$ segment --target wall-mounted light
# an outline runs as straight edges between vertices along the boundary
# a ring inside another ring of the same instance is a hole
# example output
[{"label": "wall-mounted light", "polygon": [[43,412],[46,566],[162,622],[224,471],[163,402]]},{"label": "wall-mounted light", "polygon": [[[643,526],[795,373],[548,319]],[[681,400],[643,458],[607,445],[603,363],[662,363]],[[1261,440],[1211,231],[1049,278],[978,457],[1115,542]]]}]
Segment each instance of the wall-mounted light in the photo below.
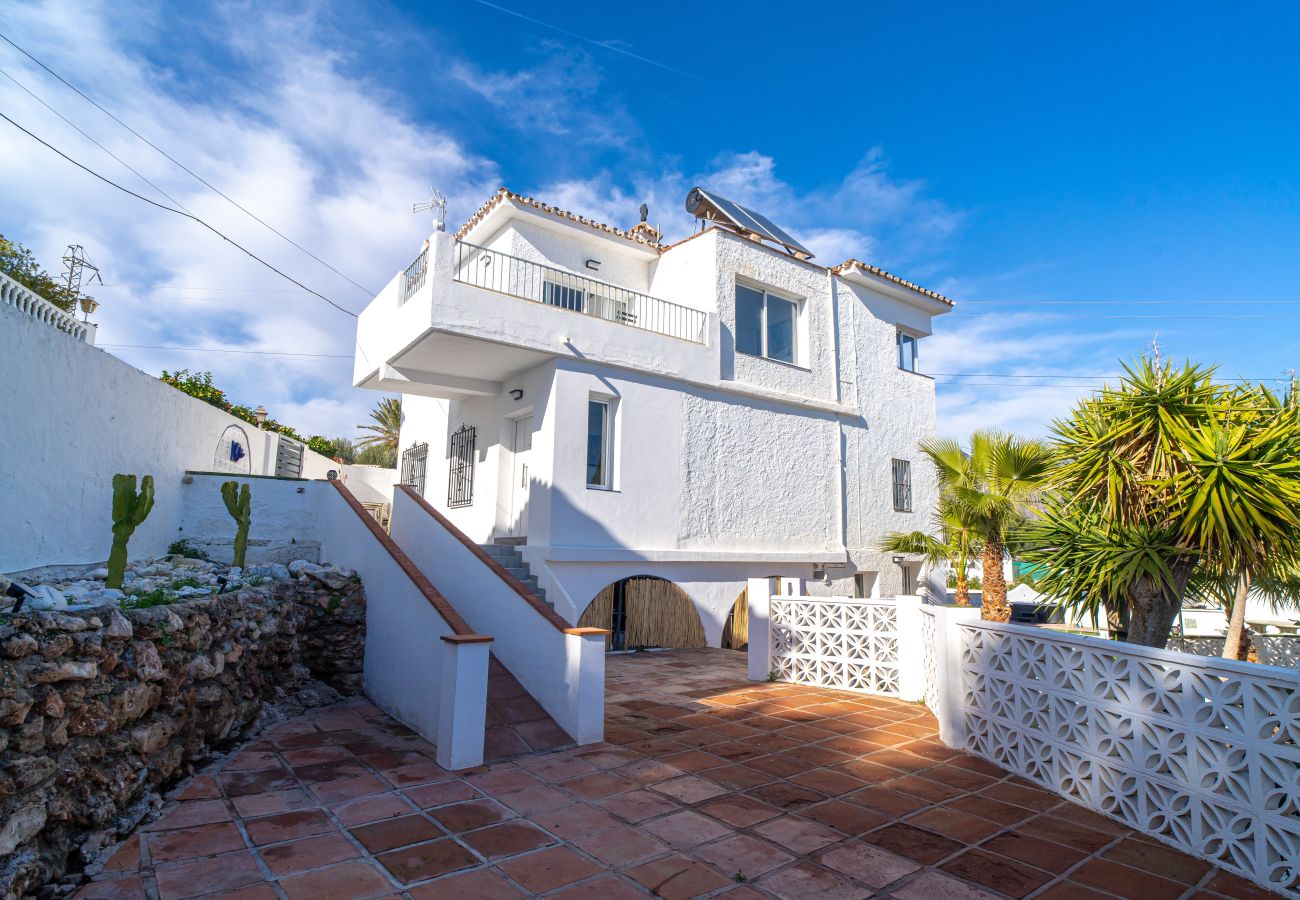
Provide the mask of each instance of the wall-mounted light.
[{"label": "wall-mounted light", "polygon": [[906,562],[906,558],[900,555],[892,556],[892,562],[896,565],[902,565]]},{"label": "wall-mounted light", "polygon": [[514,400],[518,401],[522,399],[524,393],[522,389],[512,389],[509,393]]},{"label": "wall-mounted light", "polygon": [[259,405],[253,412],[254,417],[259,427],[265,424],[268,417],[268,412],[263,406]]},{"label": "wall-mounted light", "polygon": [[595,271],[599,271],[601,265],[601,261],[594,259],[587,259],[585,264],[588,269]]}]

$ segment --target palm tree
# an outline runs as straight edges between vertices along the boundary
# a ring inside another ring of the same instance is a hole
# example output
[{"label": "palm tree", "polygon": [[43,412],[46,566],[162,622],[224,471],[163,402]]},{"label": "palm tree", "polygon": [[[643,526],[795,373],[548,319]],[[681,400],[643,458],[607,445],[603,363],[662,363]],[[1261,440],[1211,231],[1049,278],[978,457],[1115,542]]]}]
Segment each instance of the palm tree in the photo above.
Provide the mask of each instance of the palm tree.
[{"label": "palm tree", "polygon": [[1200,583],[1215,580],[1233,585],[1234,601],[1225,655],[1240,656],[1245,604],[1253,580],[1272,580],[1300,560],[1300,412],[1292,397],[1283,401],[1262,387],[1217,385],[1212,370],[1189,364],[1179,370],[1144,359],[1127,369],[1120,385],[1081,401],[1068,418],[1055,424],[1055,465],[1040,519],[1026,530],[1025,557],[1047,568],[1042,587],[1064,604],[1085,596],[1123,602],[1129,613],[1127,641],[1163,648],[1185,596]]},{"label": "palm tree", "polygon": [[389,465],[395,464],[402,419],[401,398],[387,397],[380,400],[370,414],[373,424],[359,425],[358,430],[370,433],[359,438],[356,442],[357,449],[367,449],[373,447],[382,448],[387,454],[390,460]]},{"label": "palm tree", "polygon": [[967,568],[973,554],[980,552],[978,523],[949,497],[941,497],[933,518],[933,527],[938,536],[919,531],[906,533],[894,532],[885,535],[880,548],[882,552],[922,556],[931,566],[946,563],[954,570],[956,581],[955,598],[957,605],[965,607],[970,604]]},{"label": "palm tree", "polygon": [[1031,506],[1037,499],[1049,467],[1050,452],[1041,442],[991,430],[980,430],[971,435],[969,451],[964,451],[955,440],[938,438],[921,442],[920,449],[931,459],[937,470],[941,492],[974,525],[982,547],[982,592],[981,615],[983,619],[1004,622],[1011,618],[1003,569],[1008,534],[1023,523]]}]

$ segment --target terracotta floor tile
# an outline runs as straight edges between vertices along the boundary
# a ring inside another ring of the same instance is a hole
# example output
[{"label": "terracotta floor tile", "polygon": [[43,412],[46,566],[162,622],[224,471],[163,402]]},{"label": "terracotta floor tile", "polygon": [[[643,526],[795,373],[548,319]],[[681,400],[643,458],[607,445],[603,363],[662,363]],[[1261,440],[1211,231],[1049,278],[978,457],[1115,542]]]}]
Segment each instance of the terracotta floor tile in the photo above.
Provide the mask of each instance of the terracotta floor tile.
[{"label": "terracotta floor tile", "polygon": [[1012,831],[992,838],[982,844],[982,848],[1053,873],[1060,874],[1083,859],[1087,854],[1073,848]]},{"label": "terracotta floor tile", "polygon": [[769,784],[775,781],[775,776],[741,765],[728,765],[708,770],[707,775],[709,780],[735,790],[744,790],[754,787]]},{"label": "terracotta floor tile", "polygon": [[482,796],[475,788],[458,780],[452,780],[402,789],[401,793],[417,806],[423,809],[429,809],[451,803],[464,801]]},{"label": "terracotta floor tile", "polygon": [[513,821],[462,834],[459,839],[482,856],[490,860],[500,859],[553,843],[554,839],[547,833],[529,822]]},{"label": "terracotta floor tile", "polygon": [[218,799],[184,801],[180,803],[147,828],[148,831],[158,831],[230,821],[232,817],[225,802]]},{"label": "terracotta floor tile", "polygon": [[926,831],[904,823],[895,823],[864,835],[861,840],[925,865],[934,864],[962,849],[965,845],[949,838]]},{"label": "terracotta floor tile", "polygon": [[319,806],[317,799],[301,788],[290,789],[235,797],[232,801],[238,815],[244,817],[269,815]]},{"label": "terracotta floor tile", "polygon": [[737,834],[696,848],[693,854],[735,878],[741,876],[745,879],[751,881],[779,866],[793,861],[795,857],[769,842],[745,834]]},{"label": "terracotta floor tile", "polygon": [[379,853],[412,844],[424,842],[442,837],[445,833],[442,828],[420,815],[407,816],[387,819],[350,829],[351,834],[372,853]]},{"label": "terracotta floor tile", "polygon": [[156,866],[155,874],[160,900],[174,900],[219,891],[229,891],[242,886],[263,881],[263,877],[251,851],[245,850],[187,862]]},{"label": "terracotta floor tile", "polygon": [[974,844],[1002,830],[1003,826],[995,822],[945,807],[935,807],[912,815],[906,820],[909,824],[935,832],[965,843]]},{"label": "terracotta floor tile", "polygon": [[231,798],[292,788],[298,784],[296,778],[286,770],[254,770],[225,773],[218,776],[217,780],[223,792]]},{"label": "terracotta floor tile", "polygon": [[1122,896],[1142,897],[1146,900],[1171,900],[1180,896],[1186,889],[1184,885],[1105,859],[1091,859],[1070,873],[1069,880]]},{"label": "terracotta floor tile", "polygon": [[[1114,894],[1101,892],[1070,881],[1061,881],[1049,886],[1034,896],[1034,900],[1113,900]],[[1261,897],[1274,895],[1261,895]]]},{"label": "terracotta floor tile", "polygon": [[1138,868],[1145,872],[1187,885],[1195,885],[1213,868],[1211,864],[1150,841],[1140,841],[1128,837],[1103,852],[1102,858]]},{"label": "terracotta floor tile", "polygon": [[[528,765],[526,771],[530,774],[544,782],[553,784],[570,780],[599,771],[596,767],[578,758],[565,756],[553,759],[549,757],[538,757],[543,761],[536,765]],[[613,774],[623,774],[617,771]]]},{"label": "terracotta floor tile", "polygon": [[377,856],[378,862],[386,868],[393,877],[405,884],[432,878],[477,865],[478,861],[470,852],[450,838],[415,845]]},{"label": "terracotta floor tile", "polygon": [[960,789],[929,780],[919,775],[908,775],[882,783],[883,787],[895,791],[908,794],[931,803],[937,803],[957,797],[965,792]]},{"label": "terracotta floor tile", "polygon": [[575,804],[575,805],[534,815],[530,820],[558,837],[567,840],[572,840],[620,826],[620,821],[604,810],[588,804]]},{"label": "terracotta floor tile", "polygon": [[829,849],[819,856],[819,862],[870,887],[882,888],[920,869],[920,865],[912,860],[860,841],[851,841]]},{"label": "terracotta floor tile", "polygon": [[575,741],[556,723],[548,718],[544,720],[519,723],[513,726],[515,732],[526,744],[529,750],[535,752],[541,752],[573,745]]},{"label": "terracotta floor tile", "polygon": [[664,796],[647,791],[635,791],[600,800],[597,804],[608,812],[628,822],[635,823],[679,809],[680,805]]},{"label": "terracotta floor tile", "polygon": [[138,870],[141,865],[141,838],[140,834],[135,834],[122,843],[112,854],[103,867],[103,872],[109,874],[133,872]]},{"label": "terracotta floor tile", "polygon": [[631,826],[622,826],[614,829],[577,838],[572,842],[587,853],[614,868],[618,868],[669,851],[668,845],[654,837]]},{"label": "terracotta floor tile", "polygon": [[317,747],[282,751],[283,758],[292,767],[303,767],[334,762],[345,761],[353,759],[353,754],[344,747],[328,745]]},{"label": "terracotta floor tile", "polygon": [[244,824],[250,839],[257,846],[335,831],[337,827],[324,810],[316,809],[309,809],[280,814],[262,818],[246,820]]},{"label": "terracotta floor tile", "polygon": [[245,848],[245,843],[234,823],[222,822],[213,824],[149,833],[146,840],[150,857],[154,863],[161,863],[192,859]]},{"label": "terracotta floor tile", "polygon": [[720,820],[737,828],[743,828],[782,815],[781,811],[769,805],[742,794],[735,794],[708,801],[697,806],[697,810]]},{"label": "terracotta floor tile", "polygon": [[563,783],[558,786],[583,800],[594,800],[639,788],[638,782],[604,771],[597,771]]},{"label": "terracotta floor tile", "polygon": [[331,782],[350,777],[363,774],[368,771],[367,767],[354,757],[350,755],[345,759],[340,759],[327,762],[298,767],[294,767],[293,772],[299,779],[310,784],[325,782]]},{"label": "terracotta floor tile", "polygon": [[816,790],[828,796],[836,796],[860,789],[865,786],[865,782],[858,778],[833,768],[820,768],[797,774],[789,779],[793,783]]},{"label": "terracotta floor tile", "polygon": [[555,787],[541,785],[497,797],[499,801],[521,815],[529,815],[558,809],[573,803],[573,799],[563,791]]},{"label": "terracotta floor tile", "polygon": [[1221,895],[1242,900],[1264,900],[1264,898],[1273,898],[1277,896],[1256,884],[1229,872],[1218,870],[1210,880],[1206,883],[1205,887]]},{"label": "terracotta floor tile", "polygon": [[312,784],[311,789],[323,803],[335,803],[387,791],[391,787],[372,774],[364,774],[332,781]]},{"label": "terracotta floor tile", "polygon": [[777,782],[745,790],[745,795],[787,812],[796,810],[825,799],[824,795],[813,790],[784,782]]},{"label": "terracotta floor tile", "polygon": [[273,875],[280,877],[359,857],[361,852],[341,834],[332,833],[262,848],[258,851]]},{"label": "terracotta floor tile", "polygon": [[526,895],[500,875],[486,868],[449,876],[428,884],[410,888],[408,892],[414,900],[515,900]]},{"label": "terracotta floor tile", "polygon": [[1041,789],[1005,783],[996,784],[979,791],[979,795],[1020,806],[1037,811],[1045,811],[1064,803],[1063,798]]},{"label": "terracotta floor tile", "polygon": [[839,800],[829,800],[798,809],[795,814],[800,817],[811,819],[850,836],[857,835],[885,824],[889,818],[877,812],[868,809],[860,805]]},{"label": "terracotta floor tile", "polygon": [[948,873],[1018,899],[1050,882],[1053,877],[1050,873],[1003,856],[983,849],[972,849],[942,864],[941,868]]},{"label": "terracotta floor tile", "polygon": [[1117,838],[1114,834],[1098,831],[1086,825],[1078,824],[1070,818],[1047,813],[1016,825],[1016,833],[1037,837],[1088,853],[1094,853],[1105,847]]},{"label": "terracotta floor tile", "polygon": [[711,867],[690,858],[675,854],[623,870],[624,874],[646,887],[651,893],[666,900],[686,900],[712,892],[731,883],[730,877],[724,877]]},{"label": "terracotta floor tile", "polygon": [[94,881],[83,886],[74,896],[74,900],[142,900],[148,896],[143,883],[139,877],[134,875],[127,875],[121,877]]},{"label": "terracotta floor tile", "polygon": [[514,818],[514,813],[496,801],[489,798],[483,798],[441,807],[428,812],[428,816],[450,832],[457,833],[471,830],[500,822],[508,818]]},{"label": "terracotta floor tile", "polygon": [[338,865],[282,879],[278,883],[291,900],[346,900],[384,894],[392,890],[391,885],[383,875],[369,864],[362,862],[347,862]]},{"label": "terracotta floor tile", "polygon": [[807,855],[844,839],[844,835],[817,822],[793,816],[784,816],[753,826],[752,831],[799,855]]},{"label": "terracotta floor tile", "polygon": [[993,777],[974,772],[967,768],[948,764],[941,764],[925,769],[925,777],[933,781],[939,782],[962,790],[973,791],[988,787],[997,781]]},{"label": "terracotta floor tile", "polygon": [[662,793],[688,805],[697,804],[729,792],[729,788],[717,784],[706,778],[693,775],[685,775],[654,784],[650,789]]},{"label": "terracotta floor tile", "polygon": [[333,807],[332,811],[342,824],[346,827],[411,813],[415,811],[415,806],[396,791],[345,802]]},{"label": "terracotta floor tile", "polygon": [[195,775],[180,784],[166,795],[168,800],[181,800],[214,799],[222,795],[215,776],[211,775]]},{"label": "terracotta floor tile", "polygon": [[548,896],[554,900],[642,900],[645,894],[617,876],[609,875],[563,889]]},{"label": "terracotta floor tile", "polygon": [[398,787],[407,787],[412,785],[443,781],[451,777],[450,773],[434,762],[425,762],[391,769],[385,769],[383,773],[385,779]]},{"label": "terracotta floor tile", "polygon": [[600,867],[563,845],[543,850],[502,863],[499,868],[527,890],[537,893],[549,891],[587,878],[600,872]]},{"label": "terracotta floor tile", "polygon": [[810,863],[802,863],[779,870],[761,879],[757,886],[784,900],[804,900],[815,897],[819,900],[857,900],[868,897],[872,892],[867,889],[852,883],[825,869]]},{"label": "terracotta floor tile", "polygon": [[900,900],[996,900],[999,896],[934,870],[923,873],[900,887],[891,887],[890,894]]},{"label": "terracotta floor tile", "polygon": [[651,784],[680,776],[686,773],[682,770],[656,759],[649,759],[616,768],[608,771],[613,775],[630,780],[639,784]]},{"label": "terracotta floor tile", "polygon": [[641,823],[641,828],[677,849],[688,849],[731,832],[731,828],[711,818],[690,810],[684,810],[672,814]]},{"label": "terracotta floor tile", "polygon": [[685,772],[696,772],[710,769],[726,764],[724,760],[710,753],[698,750],[690,750],[685,752],[670,754],[662,757],[660,761],[680,769]]},{"label": "terracotta floor tile", "polygon": [[969,795],[945,801],[943,807],[990,820],[1004,826],[1014,825],[1037,814],[1031,810],[978,795]]}]

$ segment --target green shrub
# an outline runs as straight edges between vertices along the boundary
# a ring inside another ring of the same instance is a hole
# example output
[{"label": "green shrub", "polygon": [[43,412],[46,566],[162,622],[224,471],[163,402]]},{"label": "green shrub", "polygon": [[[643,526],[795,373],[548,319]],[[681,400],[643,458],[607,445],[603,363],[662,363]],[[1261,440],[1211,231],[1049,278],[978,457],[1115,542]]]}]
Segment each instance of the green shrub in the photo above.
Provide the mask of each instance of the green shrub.
[{"label": "green shrub", "polygon": [[202,560],[208,560],[209,556],[204,550],[190,545],[186,539],[180,539],[171,543],[168,548],[168,554],[181,556],[186,558]]}]

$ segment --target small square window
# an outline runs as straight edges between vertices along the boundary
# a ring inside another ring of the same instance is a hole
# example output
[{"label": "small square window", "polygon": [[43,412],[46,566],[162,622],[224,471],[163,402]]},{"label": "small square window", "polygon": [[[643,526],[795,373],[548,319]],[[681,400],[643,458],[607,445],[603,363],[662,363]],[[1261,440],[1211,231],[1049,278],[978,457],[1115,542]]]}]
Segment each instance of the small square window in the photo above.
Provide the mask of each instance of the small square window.
[{"label": "small square window", "polygon": [[758,289],[736,284],[736,314],[735,345],[737,350],[748,355],[759,356],[794,364],[797,358],[798,304],[794,301],[773,295]]},{"label": "small square window", "polygon": [[911,468],[910,461],[896,459],[892,461],[892,479],[893,507],[896,512],[912,512]]}]

